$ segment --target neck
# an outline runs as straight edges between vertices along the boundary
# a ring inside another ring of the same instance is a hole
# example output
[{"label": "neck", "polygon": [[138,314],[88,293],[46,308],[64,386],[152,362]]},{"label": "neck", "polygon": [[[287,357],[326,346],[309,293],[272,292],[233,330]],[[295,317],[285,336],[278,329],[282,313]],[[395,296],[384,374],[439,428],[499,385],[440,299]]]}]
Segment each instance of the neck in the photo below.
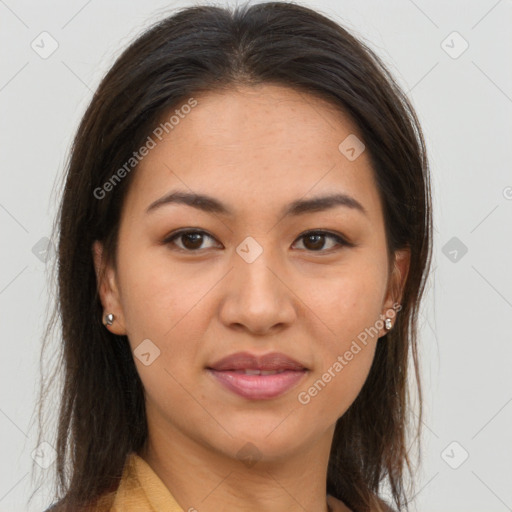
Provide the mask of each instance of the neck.
[{"label": "neck", "polygon": [[[259,452],[253,461],[244,457],[234,458],[228,454],[220,454],[209,447],[195,442],[175,428],[170,434],[168,424],[165,431],[150,427],[148,441],[140,455],[152,468],[184,510],[200,510],[206,512],[225,510],[284,512],[309,510],[317,512],[333,512],[326,499],[326,475],[329,451],[332,440],[333,429],[306,448],[296,450],[288,457],[265,458]],[[249,454],[251,445],[246,444]]]}]

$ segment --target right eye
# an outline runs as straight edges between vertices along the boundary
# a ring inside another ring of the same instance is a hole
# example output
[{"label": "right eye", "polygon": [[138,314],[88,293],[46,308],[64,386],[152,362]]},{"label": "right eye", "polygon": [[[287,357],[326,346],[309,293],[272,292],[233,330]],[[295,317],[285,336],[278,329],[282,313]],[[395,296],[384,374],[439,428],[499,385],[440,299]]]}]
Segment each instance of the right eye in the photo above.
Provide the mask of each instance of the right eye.
[{"label": "right eye", "polygon": [[[215,241],[213,237],[204,231],[198,230],[182,230],[173,233],[164,240],[163,243],[177,246],[179,250],[187,252],[198,252],[204,241],[205,237]],[[174,242],[178,240],[182,238],[181,246]],[[211,246],[206,248],[212,248]]]}]

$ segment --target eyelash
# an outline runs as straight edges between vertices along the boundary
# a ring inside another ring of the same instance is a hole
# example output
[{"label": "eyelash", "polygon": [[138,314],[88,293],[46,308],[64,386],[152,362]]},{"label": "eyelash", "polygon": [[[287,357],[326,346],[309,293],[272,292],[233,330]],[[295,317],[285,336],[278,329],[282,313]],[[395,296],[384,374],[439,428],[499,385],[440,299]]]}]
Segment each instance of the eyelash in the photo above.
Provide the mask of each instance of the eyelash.
[{"label": "eyelash", "polygon": [[[312,235],[321,235],[334,239],[340,246],[353,247],[355,244],[349,242],[344,238],[342,236],[332,232],[320,230],[312,230],[301,234],[296,240]],[[211,238],[211,239],[215,240],[215,238],[204,231],[201,230],[185,229],[173,233],[166,238],[163,242],[163,244],[174,244],[174,240],[188,234],[201,234]],[[202,251],[202,249],[184,249],[178,246],[177,250],[188,253],[196,253]],[[330,253],[332,249],[326,250],[310,250],[304,249],[308,252],[313,253]]]}]

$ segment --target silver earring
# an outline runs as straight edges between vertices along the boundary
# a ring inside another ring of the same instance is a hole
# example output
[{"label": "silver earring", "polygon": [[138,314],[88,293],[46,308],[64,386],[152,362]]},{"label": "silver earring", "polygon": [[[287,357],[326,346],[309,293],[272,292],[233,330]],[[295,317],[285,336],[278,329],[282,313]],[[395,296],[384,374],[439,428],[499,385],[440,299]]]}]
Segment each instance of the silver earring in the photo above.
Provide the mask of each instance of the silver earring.
[{"label": "silver earring", "polygon": [[104,321],[104,325],[108,325],[109,326],[113,324],[114,319],[114,315],[110,313],[106,315],[105,314]]},{"label": "silver earring", "polygon": [[392,328],[392,322],[390,318],[386,318],[385,323],[385,327],[388,331],[389,330]]}]

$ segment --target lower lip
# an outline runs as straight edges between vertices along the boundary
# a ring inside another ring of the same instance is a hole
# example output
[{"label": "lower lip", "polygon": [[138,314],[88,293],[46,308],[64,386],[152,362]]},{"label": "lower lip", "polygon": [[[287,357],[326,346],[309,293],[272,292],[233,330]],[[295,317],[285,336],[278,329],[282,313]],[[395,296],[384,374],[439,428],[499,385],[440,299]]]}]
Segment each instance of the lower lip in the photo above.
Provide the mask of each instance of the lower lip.
[{"label": "lower lip", "polygon": [[228,389],[240,396],[245,398],[258,400],[265,399],[271,399],[283,394],[295,386],[306,374],[308,370],[296,371],[285,371],[277,374],[267,375],[249,375],[232,371],[219,371],[211,369],[206,370]]}]

